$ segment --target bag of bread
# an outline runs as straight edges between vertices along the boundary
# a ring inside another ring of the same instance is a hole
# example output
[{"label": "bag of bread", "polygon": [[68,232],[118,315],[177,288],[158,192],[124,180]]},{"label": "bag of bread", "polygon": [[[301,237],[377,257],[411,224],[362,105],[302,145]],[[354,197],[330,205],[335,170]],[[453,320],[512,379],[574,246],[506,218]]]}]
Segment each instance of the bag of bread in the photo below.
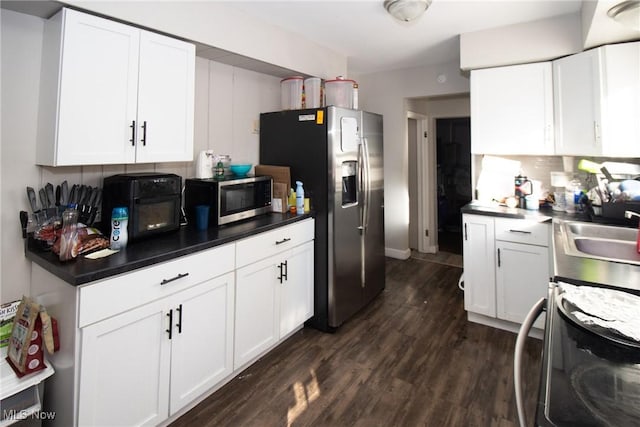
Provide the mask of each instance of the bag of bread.
[{"label": "bag of bread", "polygon": [[45,308],[28,297],[24,296],[18,307],[13,323],[11,336],[9,341],[7,361],[19,377],[45,368],[43,346],[43,339],[49,353],[59,350],[59,341],[56,321],[48,315]]}]

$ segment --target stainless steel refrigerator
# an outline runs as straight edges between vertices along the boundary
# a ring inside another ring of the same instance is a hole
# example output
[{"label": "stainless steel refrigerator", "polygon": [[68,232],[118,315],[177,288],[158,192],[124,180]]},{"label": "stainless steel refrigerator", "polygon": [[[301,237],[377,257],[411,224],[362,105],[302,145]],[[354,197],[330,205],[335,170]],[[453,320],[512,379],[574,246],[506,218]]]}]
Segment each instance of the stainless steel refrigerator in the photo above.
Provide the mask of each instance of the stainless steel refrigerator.
[{"label": "stainless steel refrigerator", "polygon": [[303,182],[306,197],[310,197],[312,209],[315,213],[315,313],[309,324],[319,329],[330,331],[335,329],[374,299],[385,287],[384,229],[384,209],[382,115],[355,110],[333,107],[326,108],[274,112],[260,114],[260,164],[290,166],[292,183],[298,180]]}]

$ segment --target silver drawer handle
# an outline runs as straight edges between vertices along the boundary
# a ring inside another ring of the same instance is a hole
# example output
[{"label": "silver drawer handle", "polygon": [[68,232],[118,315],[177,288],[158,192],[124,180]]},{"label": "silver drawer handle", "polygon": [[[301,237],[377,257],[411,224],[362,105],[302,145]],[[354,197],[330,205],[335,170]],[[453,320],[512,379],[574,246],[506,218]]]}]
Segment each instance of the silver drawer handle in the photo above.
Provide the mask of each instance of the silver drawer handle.
[{"label": "silver drawer handle", "polygon": [[276,245],[279,245],[287,242],[291,240],[291,238],[285,238],[281,240],[275,242]]},{"label": "silver drawer handle", "polygon": [[528,231],[526,231],[510,229],[509,232],[517,233],[528,234],[532,234],[532,232]]},{"label": "silver drawer handle", "polygon": [[185,277],[189,275],[188,271],[187,273],[182,274],[178,274],[178,275],[172,278],[168,279],[165,279],[159,284],[164,285],[174,281]]}]

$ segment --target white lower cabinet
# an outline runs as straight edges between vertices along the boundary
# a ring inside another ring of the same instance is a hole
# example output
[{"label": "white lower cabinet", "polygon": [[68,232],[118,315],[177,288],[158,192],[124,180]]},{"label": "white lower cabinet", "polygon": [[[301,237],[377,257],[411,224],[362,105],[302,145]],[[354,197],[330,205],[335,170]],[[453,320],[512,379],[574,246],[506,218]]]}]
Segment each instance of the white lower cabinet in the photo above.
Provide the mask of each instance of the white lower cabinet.
[{"label": "white lower cabinet", "polygon": [[464,285],[465,290],[464,299],[465,310],[493,317],[496,313],[495,288],[494,221],[493,217],[463,214],[463,251]]},{"label": "white lower cabinet", "polygon": [[234,291],[234,273],[229,273],[223,276],[213,279],[178,295],[170,307],[174,310],[171,354],[171,386],[169,414],[172,415],[232,373],[233,369]]},{"label": "white lower cabinet", "polygon": [[72,286],[34,263],[32,267],[32,294],[57,319],[61,334],[61,349],[48,359],[57,371],[47,382],[48,393],[44,410],[56,411],[52,426],[150,426],[167,423],[195,402],[216,390],[251,362],[274,347],[313,316],[314,265],[314,220],[310,218],[227,244],[77,287]]},{"label": "white lower cabinet", "polygon": [[[513,330],[516,324],[521,324],[534,303],[545,296],[551,273],[551,257],[549,249],[550,225],[533,220],[502,218],[481,215],[463,214],[463,251],[465,306],[471,320]],[[544,319],[539,318],[533,326],[540,328],[544,328]]]},{"label": "white lower cabinet", "polygon": [[279,325],[281,338],[286,336],[297,328],[307,320],[313,316],[314,274],[313,266],[314,252],[314,247],[313,242],[309,242],[290,251],[285,260],[286,277],[279,283],[280,297]]},{"label": "white lower cabinet", "polygon": [[234,367],[237,368],[256,357],[275,344],[278,338],[278,329],[276,312],[280,309],[276,295],[276,284],[275,277],[277,273],[277,265],[280,259],[277,260],[270,258],[237,270],[235,346]]},{"label": "white lower cabinet", "polygon": [[234,292],[234,274],[228,273],[158,301],[91,325],[82,329],[82,363],[80,369],[79,425],[155,425],[179,410],[232,372],[232,344]]},{"label": "white lower cabinet", "polygon": [[[497,317],[502,319],[521,324],[535,302],[547,295],[547,285],[549,281],[549,251],[547,247],[500,241],[496,243],[498,261],[496,275]],[[540,328],[544,328],[544,320],[541,315],[533,326]]]},{"label": "white lower cabinet", "polygon": [[78,410],[78,426],[112,426],[155,425],[168,417],[168,409],[171,342],[167,339],[165,330],[169,327],[166,317],[167,302],[159,301],[97,323],[82,329],[82,338]]},{"label": "white lower cabinet", "polygon": [[237,270],[236,298],[235,345],[234,368],[239,368],[258,357],[280,340],[299,327],[313,315],[313,241],[309,241],[291,249],[286,250]]}]

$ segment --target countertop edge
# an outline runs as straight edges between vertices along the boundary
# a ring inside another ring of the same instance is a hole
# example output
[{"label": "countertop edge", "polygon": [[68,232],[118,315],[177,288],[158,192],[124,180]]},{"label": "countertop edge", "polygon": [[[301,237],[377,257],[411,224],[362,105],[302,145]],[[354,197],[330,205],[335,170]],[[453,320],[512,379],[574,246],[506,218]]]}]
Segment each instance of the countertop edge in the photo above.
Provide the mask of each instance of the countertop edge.
[{"label": "countertop edge", "polygon": [[[188,255],[240,240],[258,234],[314,217],[313,212],[302,215],[280,214],[273,213],[243,221],[216,229],[211,228],[203,234],[191,228],[185,227],[173,232],[157,236],[129,245],[125,251],[138,250],[141,256],[127,256],[133,253],[123,254],[125,259],[119,262],[114,261],[117,254],[98,260],[89,260],[84,258],[64,263],[60,262],[52,252],[34,249],[27,238],[25,242],[25,257],[55,276],[73,286],[77,286],[104,279]],[[154,243],[158,243],[160,247],[153,248]],[[163,248],[162,254],[157,252]],[[148,256],[142,253],[149,252]]]}]

